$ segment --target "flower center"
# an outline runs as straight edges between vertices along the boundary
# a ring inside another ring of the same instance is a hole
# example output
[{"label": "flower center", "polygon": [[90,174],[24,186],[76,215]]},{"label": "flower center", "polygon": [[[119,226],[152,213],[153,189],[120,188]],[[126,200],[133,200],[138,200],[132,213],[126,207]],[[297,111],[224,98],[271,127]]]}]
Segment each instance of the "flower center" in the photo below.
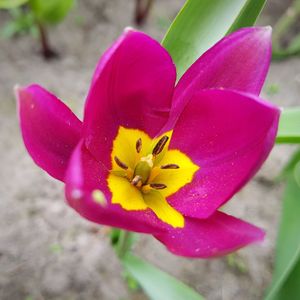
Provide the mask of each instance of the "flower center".
[{"label": "flower center", "polygon": [[[184,225],[184,216],[171,205],[172,200],[170,197],[178,192],[183,187],[191,182],[195,173],[199,168],[186,154],[177,149],[169,149],[168,144],[173,132],[169,130],[159,137],[154,139],[141,130],[127,128],[120,126],[112,145],[111,160],[112,167],[107,179],[107,183],[112,196],[111,199],[111,204],[119,204],[125,211],[141,211],[150,209],[156,215],[158,219],[175,228],[182,228]],[[98,201],[98,194],[95,194],[95,201]]]},{"label": "flower center", "polygon": [[142,149],[142,140],[140,137],[136,142],[136,153],[139,159],[135,165],[134,170],[129,167],[116,156],[113,158],[118,166],[126,171],[125,176],[129,181],[132,185],[139,189],[143,193],[148,193],[152,190],[162,190],[168,187],[163,183],[152,182],[157,176],[160,172],[160,169],[177,169],[180,167],[175,164],[170,164],[158,166],[155,166],[155,161],[158,155],[161,154],[168,141],[169,137],[165,135],[159,139],[159,140],[153,148],[152,153],[145,156],[139,157]]}]

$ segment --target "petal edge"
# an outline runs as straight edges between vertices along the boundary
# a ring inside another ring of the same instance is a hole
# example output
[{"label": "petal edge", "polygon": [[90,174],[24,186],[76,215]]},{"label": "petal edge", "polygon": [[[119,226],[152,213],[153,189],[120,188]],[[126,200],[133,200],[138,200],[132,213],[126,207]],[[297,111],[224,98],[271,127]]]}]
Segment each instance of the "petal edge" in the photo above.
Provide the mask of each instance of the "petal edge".
[{"label": "petal edge", "polygon": [[81,135],[82,123],[66,105],[56,97],[38,85],[34,84],[23,88],[19,87],[15,89],[17,101],[17,107],[20,126],[24,143],[28,151],[35,163],[47,172],[53,177],[59,180],[63,181],[68,162],[72,152],[79,140]]}]

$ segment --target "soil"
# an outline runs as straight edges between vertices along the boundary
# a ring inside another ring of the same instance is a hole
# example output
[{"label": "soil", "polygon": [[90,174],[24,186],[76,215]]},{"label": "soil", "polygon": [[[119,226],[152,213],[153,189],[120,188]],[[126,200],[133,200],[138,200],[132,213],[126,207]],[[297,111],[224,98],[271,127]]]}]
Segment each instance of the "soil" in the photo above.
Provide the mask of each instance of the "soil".
[{"label": "soil", "polygon": [[[23,85],[36,81],[55,93],[80,115],[95,63],[103,52],[120,34],[125,26],[133,25],[134,1],[108,0],[85,0],[80,2],[63,24],[50,30],[50,36],[53,47],[61,54],[59,59],[47,62],[40,57],[38,42],[30,36],[0,40],[0,156],[1,162],[0,183],[0,300],[41,300],[45,299],[66,300],[97,300],[147,299],[141,292],[133,293],[128,290],[122,279],[122,268],[110,246],[106,228],[95,225],[81,218],[65,204],[62,184],[51,178],[34,164],[24,148],[17,123],[15,102],[12,90],[16,83]],[[231,264],[227,258],[208,260],[191,260],[173,256],[158,242],[149,236],[142,236],[134,250],[139,255],[193,287],[209,300],[260,299],[271,280],[274,257],[274,249],[281,208],[283,185],[275,184],[273,180],[287,160],[293,148],[289,146],[276,146],[263,168],[247,186],[226,205],[226,211],[266,229],[267,235],[263,243],[251,246],[237,252],[234,261],[240,263],[240,268]],[[281,106],[294,106],[300,104],[300,58],[293,58],[288,60],[273,63],[262,96]],[[183,0],[161,0],[155,2],[147,22],[141,29],[159,40],[183,3]],[[272,24],[286,7],[288,1],[270,0],[260,21],[261,24]],[[0,28],[8,18],[6,13],[0,12]]]}]

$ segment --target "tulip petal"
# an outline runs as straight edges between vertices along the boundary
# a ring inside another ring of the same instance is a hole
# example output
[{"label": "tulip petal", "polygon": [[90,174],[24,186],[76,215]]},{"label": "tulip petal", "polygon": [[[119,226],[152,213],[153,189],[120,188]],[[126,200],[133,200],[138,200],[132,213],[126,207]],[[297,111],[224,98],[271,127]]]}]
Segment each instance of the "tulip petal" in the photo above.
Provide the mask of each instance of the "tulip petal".
[{"label": "tulip petal", "polygon": [[100,224],[117,227],[133,231],[147,233],[159,233],[166,229],[167,225],[160,221],[150,209],[134,211],[129,211],[125,210],[118,204],[112,204],[111,201],[112,196],[107,184],[107,180],[109,173],[105,168],[101,162],[96,161],[87,149],[82,140],[78,145],[74,151],[70,160],[69,166],[66,173],[66,197],[69,205],[77,211],[83,217],[93,222]]},{"label": "tulip petal", "polygon": [[271,57],[271,27],[252,27],[242,29],[224,38],[206,52],[191,66],[180,80],[176,87],[172,109],[172,113],[179,113],[192,95],[201,89],[216,88],[232,89],[259,95],[269,68]]},{"label": "tulip petal", "polygon": [[84,133],[87,147],[97,159],[101,160],[107,168],[111,168],[110,155],[113,141],[120,126],[127,128],[139,129],[154,137],[165,124],[168,118],[171,105],[176,76],[176,72],[175,67],[169,55],[163,47],[157,42],[143,33],[130,30],[126,30],[116,43],[104,54],[95,72],[85,108],[84,127]]},{"label": "tulip petal", "polygon": [[19,120],[23,138],[26,148],[37,165],[43,169],[56,179],[63,181],[68,162],[72,152],[80,139],[82,126],[81,122],[67,106],[56,97],[38,85],[31,85],[24,88],[16,88],[16,95],[18,103],[18,108]]},{"label": "tulip petal", "polygon": [[187,105],[176,123],[170,144],[170,149],[177,149],[184,153],[196,164],[200,167],[194,176],[193,181],[168,198],[168,202],[176,209],[188,217],[206,218],[228,200],[255,174],[267,157],[274,143],[278,126],[279,110],[272,105],[252,95],[226,90],[206,90],[196,94]]},{"label": "tulip petal", "polygon": [[203,219],[185,218],[185,224],[184,228],[178,229],[170,229],[168,233],[156,234],[155,237],[160,241],[174,254],[187,257],[204,258],[210,258],[225,255],[249,244],[263,240],[265,234],[263,230],[251,224],[221,212],[217,212],[207,219]]}]

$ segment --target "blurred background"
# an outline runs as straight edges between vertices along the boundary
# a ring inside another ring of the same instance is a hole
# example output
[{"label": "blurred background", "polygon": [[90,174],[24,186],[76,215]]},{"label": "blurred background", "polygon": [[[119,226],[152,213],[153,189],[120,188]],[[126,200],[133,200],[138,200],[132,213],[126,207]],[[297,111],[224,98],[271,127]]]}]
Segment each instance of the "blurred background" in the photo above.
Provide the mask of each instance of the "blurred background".
[{"label": "blurred background", "polygon": [[[76,3],[64,21],[57,25],[47,27],[48,37],[51,48],[50,54],[41,53],[38,29],[26,25],[30,20],[20,20],[17,29],[8,23],[19,18],[23,12],[0,10],[0,163],[0,300],[41,300],[45,299],[68,300],[102,300],[148,299],[139,291],[131,291],[122,279],[122,269],[112,249],[107,234],[110,229],[95,225],[81,218],[64,203],[63,185],[36,167],[24,148],[18,126],[13,88],[15,84],[25,85],[34,82],[41,84],[62,99],[81,117],[85,98],[96,62],[104,51],[122,32],[125,26],[137,27],[160,41],[169,26],[183,4],[185,0],[154,0],[147,14],[136,16],[137,1],[111,0],[81,0]],[[258,174],[226,207],[226,211],[251,222],[267,231],[266,239],[262,244],[250,246],[228,257],[210,260],[192,260],[175,257],[165,250],[164,246],[149,236],[142,236],[136,245],[134,252],[193,287],[208,299],[214,300],[247,299],[260,299],[271,280],[277,231],[281,208],[282,186],[273,182],[288,159],[294,147],[281,145],[275,147],[265,166]],[[259,25],[276,25],[274,58],[263,93],[263,97],[280,106],[300,106],[300,59],[297,55],[297,43],[289,54],[284,56],[284,51],[299,31],[299,22],[293,22],[300,10],[287,9],[294,1],[269,0],[259,20]],[[284,15],[288,21],[279,21]]]}]

